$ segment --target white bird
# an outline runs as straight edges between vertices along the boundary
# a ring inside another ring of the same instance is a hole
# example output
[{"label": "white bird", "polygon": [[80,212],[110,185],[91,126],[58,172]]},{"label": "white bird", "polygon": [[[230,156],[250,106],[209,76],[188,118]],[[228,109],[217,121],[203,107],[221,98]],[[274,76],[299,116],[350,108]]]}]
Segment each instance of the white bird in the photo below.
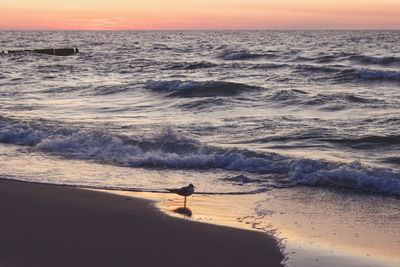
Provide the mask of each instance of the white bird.
[{"label": "white bird", "polygon": [[177,194],[185,197],[184,200],[184,208],[186,208],[186,197],[191,195],[195,192],[194,191],[195,186],[193,184],[189,184],[188,186],[177,189],[167,189],[168,191],[172,193],[176,193]]}]

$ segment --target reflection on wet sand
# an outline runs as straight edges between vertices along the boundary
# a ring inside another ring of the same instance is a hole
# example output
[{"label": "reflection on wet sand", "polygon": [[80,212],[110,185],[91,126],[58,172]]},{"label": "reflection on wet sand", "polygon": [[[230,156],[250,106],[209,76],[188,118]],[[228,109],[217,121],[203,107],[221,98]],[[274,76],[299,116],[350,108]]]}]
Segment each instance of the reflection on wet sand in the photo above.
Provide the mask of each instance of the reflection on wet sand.
[{"label": "reflection on wet sand", "polygon": [[[364,201],[353,200],[356,196],[338,192],[324,191],[317,191],[312,188],[293,188],[289,190],[277,190],[255,195],[239,195],[233,196],[194,194],[190,200],[190,213],[183,207],[181,198],[164,193],[136,192],[120,192],[121,194],[155,200],[157,207],[168,214],[185,219],[234,227],[257,230],[276,235],[282,242],[288,257],[287,264],[308,263],[304,266],[337,266],[344,263],[340,266],[398,266],[399,258],[390,247],[385,247],[380,241],[389,239],[398,242],[398,217],[391,217],[395,212],[399,203],[397,199],[387,200],[376,205],[378,197],[359,195]],[[256,215],[248,216],[253,212],[256,205]],[[365,203],[360,206],[355,203]],[[310,261],[316,264],[311,265]]]},{"label": "reflection on wet sand", "polygon": [[186,207],[181,207],[177,208],[173,210],[172,211],[176,213],[184,215],[186,217],[192,217],[192,213],[191,209],[190,209]]}]

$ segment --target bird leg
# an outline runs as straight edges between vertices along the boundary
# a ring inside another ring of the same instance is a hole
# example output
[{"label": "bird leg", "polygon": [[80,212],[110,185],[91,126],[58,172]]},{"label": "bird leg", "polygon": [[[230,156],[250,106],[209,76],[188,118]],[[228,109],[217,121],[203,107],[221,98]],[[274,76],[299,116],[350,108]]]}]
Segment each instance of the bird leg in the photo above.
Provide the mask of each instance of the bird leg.
[{"label": "bird leg", "polygon": [[184,198],[184,208],[186,208],[186,195]]}]

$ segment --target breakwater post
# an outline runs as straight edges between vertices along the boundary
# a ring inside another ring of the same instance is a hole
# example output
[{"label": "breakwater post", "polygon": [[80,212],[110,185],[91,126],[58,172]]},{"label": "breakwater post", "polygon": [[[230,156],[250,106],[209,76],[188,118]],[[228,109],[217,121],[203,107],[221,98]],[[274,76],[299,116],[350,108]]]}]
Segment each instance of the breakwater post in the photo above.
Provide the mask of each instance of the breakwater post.
[{"label": "breakwater post", "polygon": [[41,49],[21,50],[17,50],[1,51],[0,53],[4,54],[23,53],[35,53],[48,55],[63,56],[68,56],[79,52],[78,48],[61,48],[57,49]]}]

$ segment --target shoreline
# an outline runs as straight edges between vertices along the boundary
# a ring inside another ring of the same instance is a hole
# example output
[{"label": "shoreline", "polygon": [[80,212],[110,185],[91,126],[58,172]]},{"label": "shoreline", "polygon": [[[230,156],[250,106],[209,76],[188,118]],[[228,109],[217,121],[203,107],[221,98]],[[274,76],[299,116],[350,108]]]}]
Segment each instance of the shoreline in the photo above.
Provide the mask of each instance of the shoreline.
[{"label": "shoreline", "polygon": [[167,264],[171,266],[207,266],[280,266],[284,258],[280,251],[276,241],[265,233],[179,219],[160,213],[151,201],[134,197],[129,197],[64,186],[51,185],[9,180],[0,180],[0,211],[3,215],[0,225],[3,230],[0,236],[0,265],[7,266],[159,266]]},{"label": "shoreline", "polygon": [[[394,221],[383,220],[388,224],[385,228],[377,230],[375,226],[361,220],[369,215],[372,221],[377,220],[368,208],[371,203],[376,203],[375,196],[369,196],[369,200],[362,195],[358,196],[341,191],[321,190],[315,192],[313,188],[299,188],[288,191],[272,191],[249,198],[248,196],[222,196],[195,194],[188,199],[188,206],[191,214],[184,214],[179,210],[183,205],[183,199],[179,195],[151,192],[103,191],[115,194],[143,198],[155,201],[157,208],[165,214],[183,219],[261,232],[266,233],[276,239],[285,257],[285,266],[349,266],[353,267],[370,266],[380,266],[391,267],[398,266],[399,260],[395,253],[395,247],[382,242],[391,234],[396,235],[396,233],[386,231]],[[359,204],[355,207],[351,208],[349,213],[343,212],[343,204],[335,203],[335,199],[348,204],[354,202]],[[379,212],[382,218],[388,214],[382,214],[382,210],[390,210],[390,205],[397,205],[394,203],[390,204],[387,199],[387,203],[379,208],[374,208],[374,212]],[[268,210],[261,214],[254,213],[254,207],[260,208],[262,202]],[[318,205],[310,206],[310,201],[319,203]],[[312,212],[301,212],[306,210],[305,204]],[[320,205],[318,214],[311,213],[316,210]],[[364,200],[355,200],[360,197]],[[367,238],[372,236],[374,240]]]}]

